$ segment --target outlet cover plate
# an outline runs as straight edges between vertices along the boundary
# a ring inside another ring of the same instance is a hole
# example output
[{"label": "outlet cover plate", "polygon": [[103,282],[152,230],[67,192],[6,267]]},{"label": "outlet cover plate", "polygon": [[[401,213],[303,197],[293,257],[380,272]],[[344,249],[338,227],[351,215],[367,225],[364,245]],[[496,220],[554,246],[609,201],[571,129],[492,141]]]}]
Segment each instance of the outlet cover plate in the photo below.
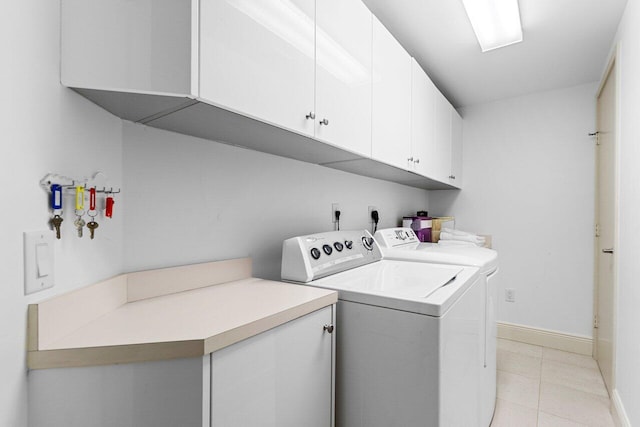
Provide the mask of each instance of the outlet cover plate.
[{"label": "outlet cover plate", "polygon": [[511,303],[515,302],[515,289],[511,288],[507,288],[506,290],[505,288],[505,301],[507,302],[511,302]]}]

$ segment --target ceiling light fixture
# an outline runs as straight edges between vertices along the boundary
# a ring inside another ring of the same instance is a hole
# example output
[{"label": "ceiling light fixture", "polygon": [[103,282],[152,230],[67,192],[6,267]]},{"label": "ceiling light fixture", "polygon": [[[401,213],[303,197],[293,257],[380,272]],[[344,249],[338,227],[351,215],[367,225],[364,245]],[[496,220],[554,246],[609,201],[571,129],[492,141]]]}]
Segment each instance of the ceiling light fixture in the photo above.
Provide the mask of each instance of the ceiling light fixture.
[{"label": "ceiling light fixture", "polygon": [[518,0],[461,0],[464,6],[481,48],[482,52],[486,52],[495,49],[523,41],[522,30],[519,11]]}]

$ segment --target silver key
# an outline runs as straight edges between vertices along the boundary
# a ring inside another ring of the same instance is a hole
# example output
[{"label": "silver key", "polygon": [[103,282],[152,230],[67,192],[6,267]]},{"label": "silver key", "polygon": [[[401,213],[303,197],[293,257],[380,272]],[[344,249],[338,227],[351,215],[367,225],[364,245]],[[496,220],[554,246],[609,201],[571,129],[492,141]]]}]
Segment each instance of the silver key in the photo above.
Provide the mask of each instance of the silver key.
[{"label": "silver key", "polygon": [[83,236],[83,228],[86,224],[86,222],[80,217],[78,217],[74,222],[74,224],[77,230],[78,236],[80,238],[84,237]]}]

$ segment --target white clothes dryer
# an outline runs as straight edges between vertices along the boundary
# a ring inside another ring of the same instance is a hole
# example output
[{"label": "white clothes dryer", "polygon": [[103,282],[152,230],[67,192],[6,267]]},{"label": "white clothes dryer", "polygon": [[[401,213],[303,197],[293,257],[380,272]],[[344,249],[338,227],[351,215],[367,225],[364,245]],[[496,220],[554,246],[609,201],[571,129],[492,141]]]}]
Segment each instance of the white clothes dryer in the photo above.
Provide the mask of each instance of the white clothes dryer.
[{"label": "white clothes dryer", "polygon": [[290,282],[336,290],[339,294],[336,319],[336,426],[356,427],[425,426],[479,426],[477,393],[482,367],[480,363],[483,331],[482,287],[478,268],[384,260],[379,247],[367,230],[327,232],[288,239],[283,243],[282,279]]},{"label": "white clothes dryer", "polygon": [[491,423],[495,409],[497,384],[496,383],[496,360],[497,330],[496,324],[497,292],[495,285],[491,283],[498,271],[498,255],[496,251],[475,246],[457,245],[440,245],[436,243],[421,243],[412,228],[390,228],[377,231],[374,237],[380,246],[384,260],[401,260],[422,263],[452,264],[476,267],[480,269],[484,317],[483,340],[483,367],[479,387],[479,416],[481,426],[488,427]]}]

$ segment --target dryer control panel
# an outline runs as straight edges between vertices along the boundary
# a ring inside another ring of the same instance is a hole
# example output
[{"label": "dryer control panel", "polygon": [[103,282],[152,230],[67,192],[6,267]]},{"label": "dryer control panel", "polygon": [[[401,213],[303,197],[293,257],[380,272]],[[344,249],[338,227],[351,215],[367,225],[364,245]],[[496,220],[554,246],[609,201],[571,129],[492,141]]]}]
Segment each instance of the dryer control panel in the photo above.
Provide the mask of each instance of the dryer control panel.
[{"label": "dryer control panel", "polygon": [[382,248],[390,248],[402,246],[409,244],[417,244],[421,243],[413,229],[404,227],[404,228],[399,227],[397,228],[389,228],[376,231],[375,238]]},{"label": "dryer control panel", "polygon": [[296,237],[286,240],[283,244],[281,275],[283,280],[299,282],[309,282],[314,280],[377,261],[382,259],[381,251],[370,233],[364,229],[356,231],[335,231]]}]

